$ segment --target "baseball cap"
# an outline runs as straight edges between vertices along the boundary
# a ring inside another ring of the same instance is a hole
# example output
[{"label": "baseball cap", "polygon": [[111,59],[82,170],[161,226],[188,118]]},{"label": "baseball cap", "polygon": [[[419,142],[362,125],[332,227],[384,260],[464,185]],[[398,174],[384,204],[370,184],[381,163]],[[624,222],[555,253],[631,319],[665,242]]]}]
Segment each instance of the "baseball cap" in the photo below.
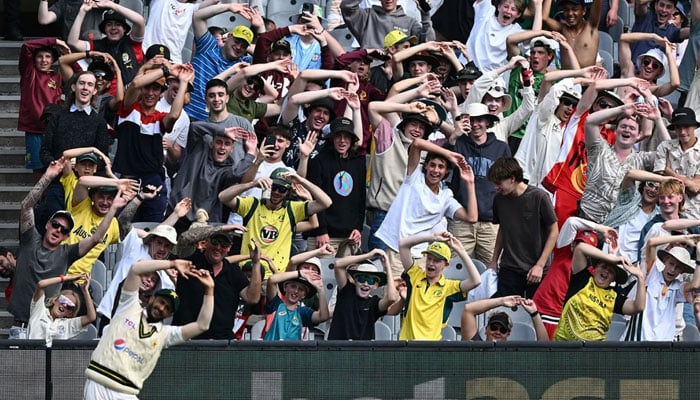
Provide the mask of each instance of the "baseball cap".
[{"label": "baseball cap", "polygon": [[385,35],[384,42],[384,48],[387,49],[392,46],[408,41],[413,45],[417,42],[417,36],[409,36],[405,33],[400,30],[393,30],[389,32],[389,33]]},{"label": "baseball cap", "polygon": [[165,59],[170,60],[170,51],[168,47],[164,45],[160,44],[154,44],[149,47],[146,52],[144,56],[147,61],[159,55],[163,56]]},{"label": "baseball cap", "polygon": [[69,226],[69,229],[73,230],[72,229],[74,226],[75,222],[72,215],[69,211],[65,210],[60,210],[56,212],[51,216],[50,220],[60,217],[64,219],[68,222]]},{"label": "baseball cap", "polygon": [[290,172],[289,169],[282,167],[276,169],[270,174],[270,178],[274,184],[281,185],[288,188],[291,187],[291,183],[286,179],[285,175]]},{"label": "baseball cap", "polygon": [[243,25],[237,25],[230,33],[231,36],[245,41],[249,45],[252,43],[254,36],[253,32],[247,27]]},{"label": "baseball cap", "polygon": [[77,157],[76,158],[76,163],[79,163],[88,160],[96,164],[98,164],[98,160],[97,156],[94,153],[90,152],[92,153],[83,154]]},{"label": "baseball cap", "polygon": [[272,44],[270,52],[274,52],[280,50],[284,51],[291,54],[291,46],[290,44],[287,40],[281,39]]},{"label": "baseball cap", "polygon": [[174,290],[170,289],[160,289],[154,293],[154,296],[159,296],[167,298],[171,300],[173,304],[173,313],[175,313],[178,309],[180,305],[180,299],[178,295]]},{"label": "baseball cap", "polygon": [[511,331],[513,325],[512,321],[510,317],[507,313],[500,311],[490,314],[487,325],[493,324],[493,323],[501,325]]},{"label": "baseball cap", "polygon": [[446,243],[442,242],[432,242],[425,251],[422,252],[422,254],[430,254],[440,259],[448,261],[451,259],[451,251],[449,247]]},{"label": "baseball cap", "polygon": [[574,239],[574,243],[579,241],[588,244],[592,246],[597,247],[598,242],[598,238],[596,234],[592,231],[588,230],[578,230]]}]

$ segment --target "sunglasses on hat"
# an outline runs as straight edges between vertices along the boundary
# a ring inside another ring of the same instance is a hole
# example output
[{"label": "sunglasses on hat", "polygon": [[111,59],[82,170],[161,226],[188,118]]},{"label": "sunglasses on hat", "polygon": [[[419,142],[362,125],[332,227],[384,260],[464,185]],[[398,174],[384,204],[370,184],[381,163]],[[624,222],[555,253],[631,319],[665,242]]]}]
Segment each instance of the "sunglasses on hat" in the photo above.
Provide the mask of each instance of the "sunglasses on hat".
[{"label": "sunglasses on hat", "polygon": [[58,298],[58,303],[70,310],[74,309],[76,306],[69,298],[64,295],[60,295]]}]

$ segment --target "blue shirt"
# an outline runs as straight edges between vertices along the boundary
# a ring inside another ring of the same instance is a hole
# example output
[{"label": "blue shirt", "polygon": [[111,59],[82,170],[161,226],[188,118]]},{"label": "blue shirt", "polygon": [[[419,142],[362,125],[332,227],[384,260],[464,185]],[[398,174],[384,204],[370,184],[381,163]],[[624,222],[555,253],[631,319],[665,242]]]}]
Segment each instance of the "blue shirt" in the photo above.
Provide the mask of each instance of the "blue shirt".
[{"label": "blue shirt", "polygon": [[300,35],[294,35],[284,38],[289,42],[292,53],[293,62],[298,66],[299,71],[303,71],[307,69],[321,69],[322,65],[321,50],[320,44],[315,40],[311,42],[308,46],[305,46],[300,39]]},{"label": "blue shirt", "polygon": [[[650,7],[644,18],[636,20],[632,28],[632,32],[654,33],[662,37],[668,38],[672,43],[679,43],[683,40],[680,39],[680,31],[675,25],[668,23],[663,27],[659,26],[656,21],[657,17],[653,7]],[[637,58],[642,54],[653,48],[659,48],[665,55],[665,49],[661,48],[654,41],[646,40],[631,44],[632,59],[638,70]]]},{"label": "blue shirt", "polygon": [[314,310],[301,304],[293,310],[289,310],[279,296],[277,296],[266,305],[266,312],[269,320],[270,314],[274,314],[271,322],[265,335],[264,340],[301,340],[302,334],[302,327],[308,327],[313,326],[312,317]]},{"label": "blue shirt", "polygon": [[240,62],[244,62],[251,63],[253,58],[249,55],[244,55],[235,60],[230,61],[224,57],[216,39],[208,32],[207,32],[199,38],[195,38],[194,43],[196,47],[196,51],[191,63],[195,71],[194,90],[191,94],[191,99],[189,104],[185,106],[184,110],[189,116],[191,120],[207,120],[208,116],[205,99],[205,90],[207,82],[230,67]]}]

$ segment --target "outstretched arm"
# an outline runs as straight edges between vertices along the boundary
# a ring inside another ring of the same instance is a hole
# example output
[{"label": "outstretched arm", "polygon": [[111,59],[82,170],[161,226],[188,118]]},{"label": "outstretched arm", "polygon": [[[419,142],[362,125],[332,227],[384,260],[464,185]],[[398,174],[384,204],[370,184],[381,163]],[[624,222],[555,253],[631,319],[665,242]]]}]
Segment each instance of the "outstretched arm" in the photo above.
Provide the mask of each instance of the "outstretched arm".
[{"label": "outstretched arm", "polygon": [[34,227],[34,207],[42,197],[45,190],[54,179],[62,173],[65,163],[67,162],[65,158],[61,157],[60,159],[52,161],[44,174],[34,187],[30,191],[21,203],[20,218],[20,234],[23,234]]}]

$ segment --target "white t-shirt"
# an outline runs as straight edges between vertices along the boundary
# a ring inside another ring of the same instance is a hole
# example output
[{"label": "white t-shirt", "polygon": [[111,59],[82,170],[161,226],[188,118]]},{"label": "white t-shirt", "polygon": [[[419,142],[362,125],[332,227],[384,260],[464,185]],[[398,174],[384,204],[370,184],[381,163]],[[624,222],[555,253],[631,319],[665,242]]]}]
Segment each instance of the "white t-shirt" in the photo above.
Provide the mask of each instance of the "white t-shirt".
[{"label": "white t-shirt", "polygon": [[523,31],[519,24],[515,23],[504,27],[500,24],[495,16],[495,8],[489,0],[480,0],[474,4],[475,16],[474,20],[475,24],[472,29],[466,45],[469,52],[478,68],[483,72],[493,71],[507,63],[507,51],[506,40],[509,35]]},{"label": "white t-shirt", "polygon": [[28,322],[28,339],[46,339],[49,344],[53,339],[65,340],[70,339],[78,335],[83,329],[81,321],[81,317],[55,319],[51,317],[49,309],[45,305],[46,300],[44,294],[36,301],[31,301],[30,318]]},{"label": "white t-shirt", "polygon": [[[171,132],[163,134],[163,139],[176,143],[184,149],[185,149],[187,144],[190,121],[189,116],[183,111],[180,116],[176,121]],[[156,111],[166,112],[170,112],[171,106],[163,96],[155,106]]]},{"label": "white t-shirt", "polygon": [[[104,295],[102,300],[97,308],[97,312],[109,318],[111,315],[119,285],[126,277],[132,265],[140,259],[151,260],[152,258],[148,252],[148,246],[146,246],[138,235],[135,229],[132,229],[123,240],[123,254],[121,259],[114,271],[109,287]],[[175,289],[175,285],[165,271],[161,270],[157,272],[160,278],[160,282],[155,289]]]},{"label": "white t-shirt", "polygon": [[640,207],[637,214],[628,222],[618,227],[618,242],[620,246],[619,254],[628,258],[628,260],[634,261],[637,260],[638,247],[641,231],[646,224],[656,213],[653,211],[647,215]]},{"label": "white t-shirt", "polygon": [[[401,185],[396,197],[375,236],[383,241],[386,245],[394,250],[398,251],[400,239],[420,233],[446,231],[446,217],[453,218],[455,212],[463,206],[454,198],[453,193],[450,189],[440,189],[438,194],[433,193],[425,183],[425,177],[420,166],[415,169],[412,175],[408,176]],[[427,248],[427,243],[412,248],[412,253],[415,258],[421,258],[421,251]]]},{"label": "white t-shirt", "polygon": [[193,14],[199,8],[199,4],[195,3],[183,3],[176,0],[154,0],[150,2],[149,11],[149,17],[145,27],[145,32],[142,46],[144,53],[152,44],[161,44],[166,46],[170,51],[172,60],[174,64],[182,64],[182,51],[189,31],[191,27]]}]

